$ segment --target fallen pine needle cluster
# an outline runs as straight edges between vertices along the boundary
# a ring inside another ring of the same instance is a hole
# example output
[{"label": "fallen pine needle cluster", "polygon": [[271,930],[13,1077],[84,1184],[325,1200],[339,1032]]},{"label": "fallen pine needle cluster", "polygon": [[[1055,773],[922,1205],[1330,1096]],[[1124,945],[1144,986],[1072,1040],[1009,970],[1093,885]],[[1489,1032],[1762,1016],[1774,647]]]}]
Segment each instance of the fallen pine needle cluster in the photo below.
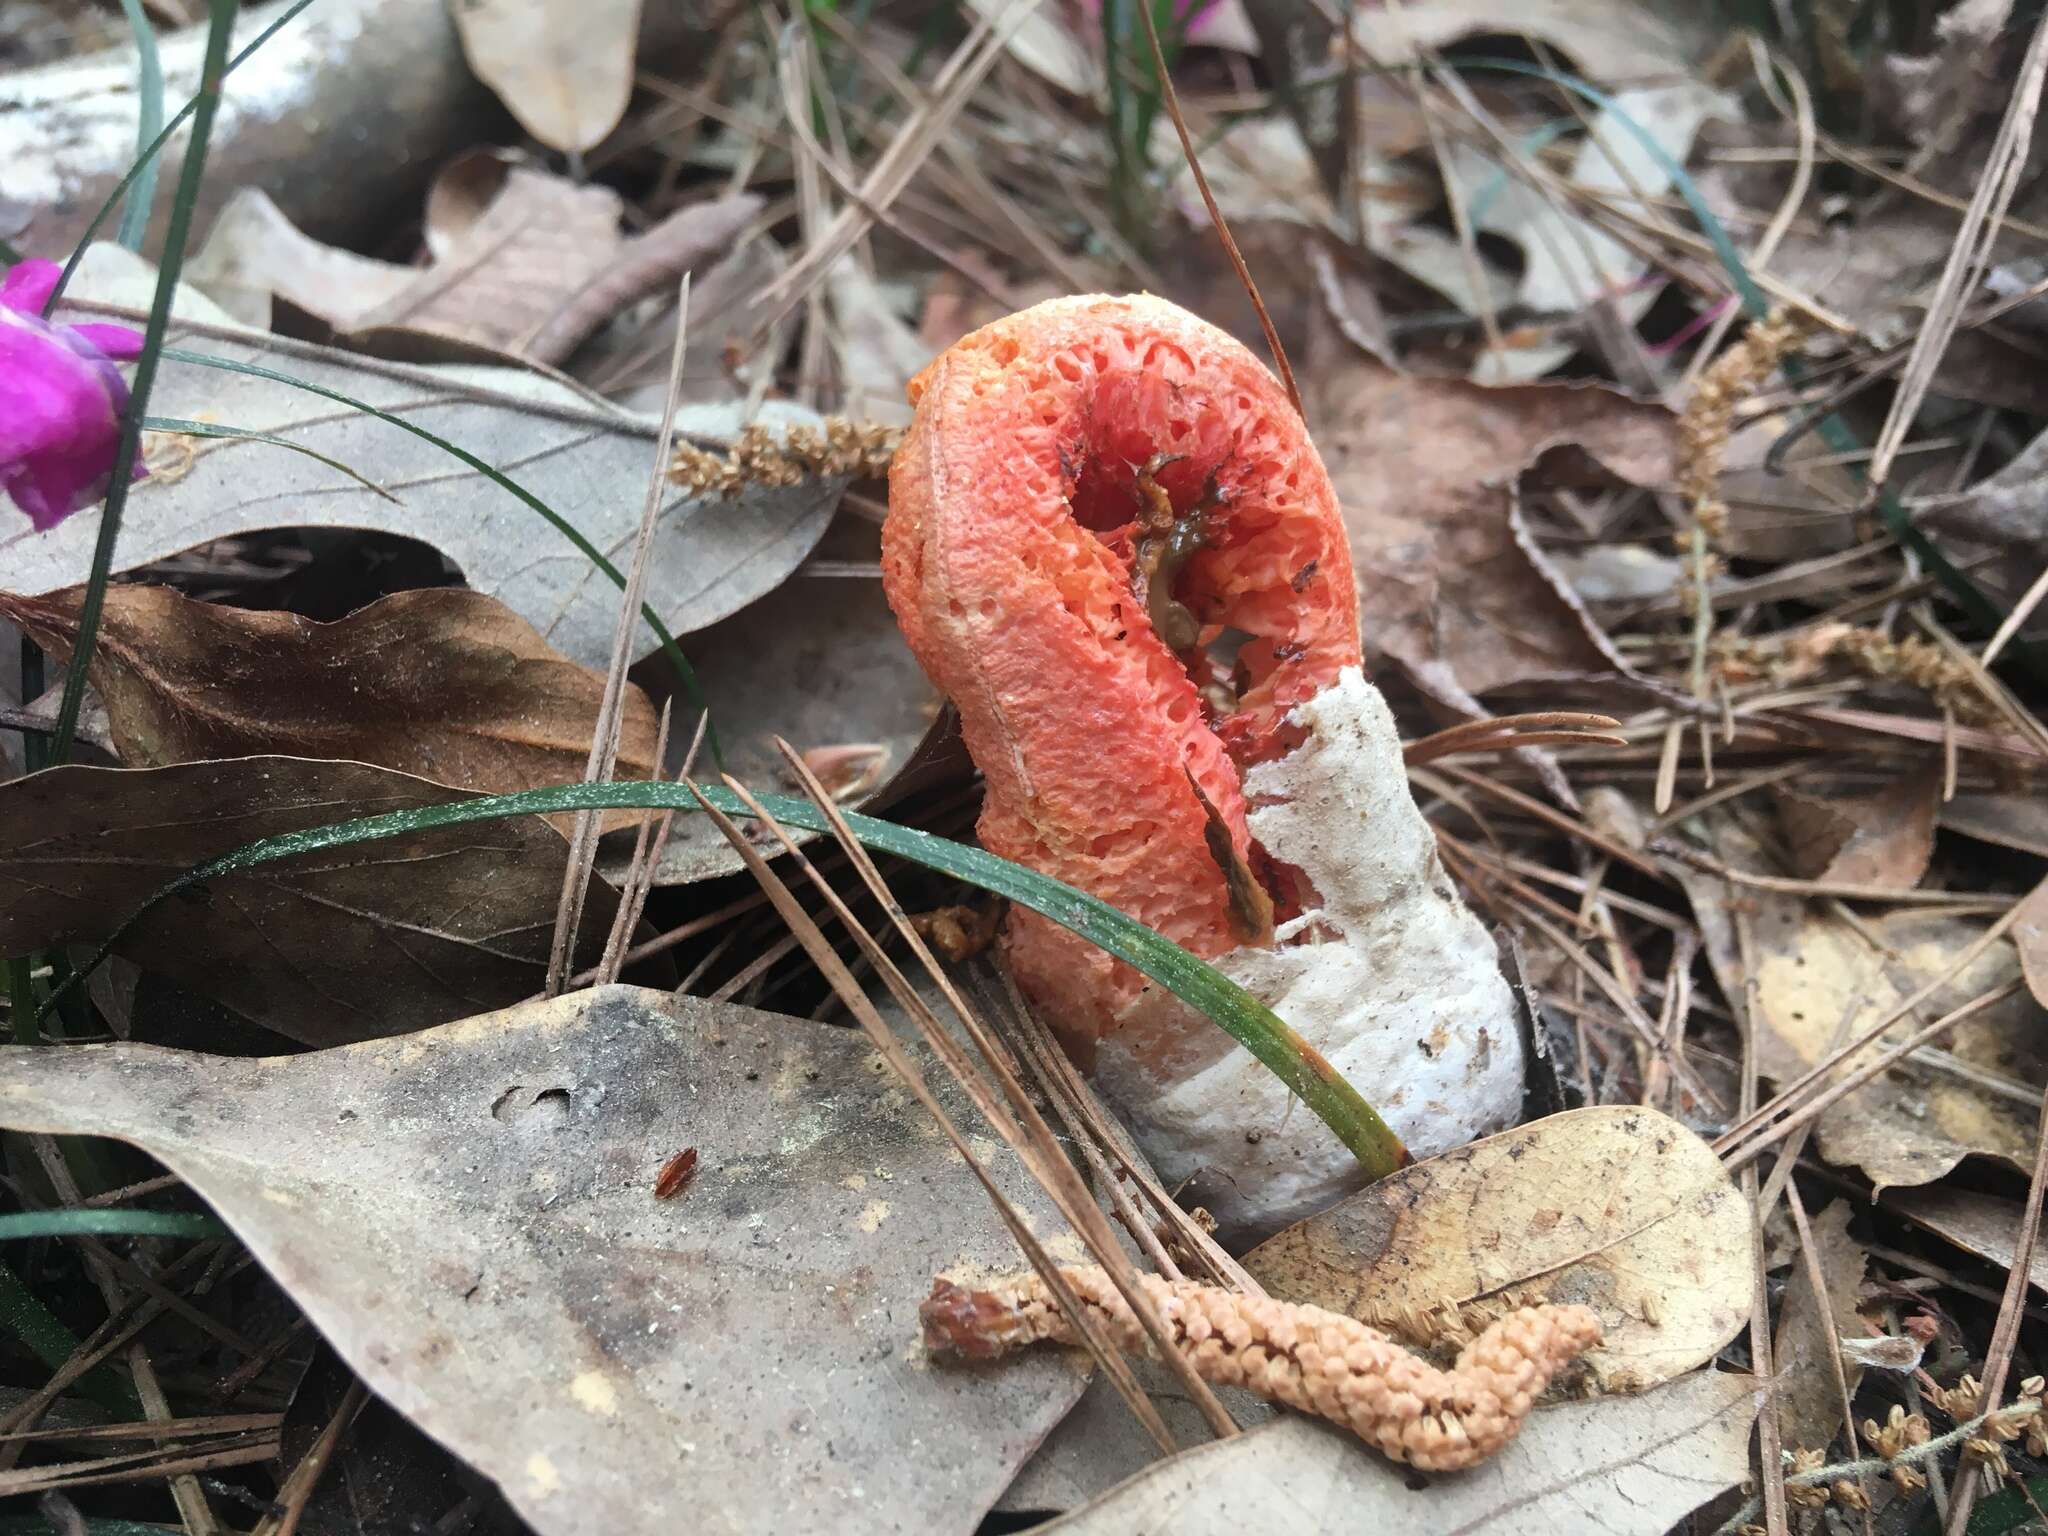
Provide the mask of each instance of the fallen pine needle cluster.
[{"label": "fallen pine needle cluster", "polygon": [[[1393,1459],[1431,1472],[1468,1468],[1497,1453],[1517,1434],[1536,1400],[1558,1373],[1601,1337],[1599,1320],[1584,1306],[1547,1304],[1519,1309],[1486,1328],[1448,1370],[1438,1368],[1361,1322],[1323,1309],[1239,1294],[1211,1286],[1143,1276],[1139,1280],[1172,1330],[1177,1348],[1206,1382],[1237,1387],[1343,1425]],[[921,1309],[925,1343],[934,1354],[985,1360],[1038,1341],[1078,1344],[1081,1336],[1056,1305],[1043,1279],[1033,1273],[973,1291],[939,1277]],[[1103,1269],[1079,1266],[1061,1271],[1069,1287],[1119,1347],[1139,1352],[1147,1343],[1142,1327]]]}]

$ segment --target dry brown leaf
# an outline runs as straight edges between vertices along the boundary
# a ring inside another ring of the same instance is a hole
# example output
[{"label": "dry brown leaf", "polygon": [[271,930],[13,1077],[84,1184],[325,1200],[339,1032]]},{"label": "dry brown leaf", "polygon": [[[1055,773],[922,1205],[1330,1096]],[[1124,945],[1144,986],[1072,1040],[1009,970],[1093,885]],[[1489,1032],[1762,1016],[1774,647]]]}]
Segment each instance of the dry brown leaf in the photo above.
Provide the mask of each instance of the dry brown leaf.
[{"label": "dry brown leaf", "polygon": [[[2022,1168],[2032,1165],[2040,1083],[2048,1072],[2041,1006],[2023,991],[1956,1024],[1944,1046],[1958,1068],[1945,1067],[1940,1055],[1910,1057],[1825,1110],[1815,1127],[1819,1151],[1829,1162],[1862,1167],[1878,1187],[1925,1184],[1946,1174],[1971,1153],[1997,1157]],[[1855,1038],[1955,960],[1982,932],[1982,921],[1911,910],[1861,915],[1855,927],[1819,906],[1768,900],[1753,903],[1759,959],[1755,979],[1760,1067],[1776,1081],[1790,1081]],[[1924,1024],[2016,976],[2019,965],[2010,947],[1998,943],[1853,1062],[1861,1062]]]},{"label": "dry brown leaf", "polygon": [[[567,852],[567,840],[537,817],[435,829],[226,876],[163,904],[125,933],[116,952],[273,1030],[314,1046],[414,1031],[534,994],[542,986]],[[54,768],[0,787],[0,953],[15,954],[109,936],[159,885],[256,838],[468,797],[437,783],[360,763],[256,757],[152,769]],[[616,893],[594,880],[581,933],[579,966],[595,962],[615,911]]]},{"label": "dry brown leaf", "polygon": [[238,188],[209,227],[205,244],[185,261],[180,280],[198,290],[238,322],[262,331],[272,329],[274,300],[281,300],[340,329],[346,317],[369,310],[400,294],[418,278],[415,268],[375,259],[317,240],[301,231],[265,190],[253,187]]},{"label": "dry brown leaf", "polygon": [[[671,1536],[672,1532],[969,1532],[1086,1381],[1077,1360],[1052,1351],[987,1372],[931,1369],[918,1342],[918,1303],[937,1271],[969,1277],[1016,1268],[1018,1252],[972,1175],[857,1032],[638,988],[607,987],[465,1020],[414,1038],[276,1059],[231,1059],[133,1046],[0,1051],[0,1120],[11,1127],[112,1136],[142,1146],[196,1188],[376,1393],[495,1481],[541,1536]],[[985,1166],[1057,1255],[1080,1250],[1014,1156],[989,1140]],[[655,1197],[656,1172],[685,1144],[701,1150],[691,1185],[669,1201]],[[972,1133],[987,1129],[925,1050],[911,1046],[945,1107]]]},{"label": "dry brown leaf", "polygon": [[[356,350],[407,361],[465,361],[519,357],[559,364],[621,307],[726,252],[763,207],[760,197],[744,193],[687,205],[645,233],[627,238],[619,229],[622,200],[610,189],[544,173],[501,151],[473,151],[446,167],[429,198],[435,260],[425,269],[377,262],[326,247],[293,227],[263,192],[248,189],[231,204],[185,275],[242,322],[269,329],[274,300],[312,317]],[[611,295],[606,287],[621,281],[633,291]],[[642,268],[659,276],[629,281]]]},{"label": "dry brown leaf", "polygon": [[2048,858],[2048,798],[2031,792],[1986,792],[1982,793],[1960,793],[1939,808],[1938,823],[1941,828],[1981,841]]},{"label": "dry brown leaf", "polygon": [[2028,988],[2037,1003],[2048,1010],[2048,881],[2043,881],[2019,903],[2010,932]]},{"label": "dry brown leaf", "polygon": [[1399,1532],[1406,1536],[1662,1536],[1699,1505],[1742,1480],[1748,1468],[1748,1439],[1761,1394],[1754,1377],[1701,1371],[1639,1397],[1610,1397],[1537,1409],[1520,1437],[1494,1460],[1473,1471],[1411,1482],[1344,1432],[1292,1414],[1232,1439],[1202,1445],[1165,1459],[1088,1506],[1037,1530],[1051,1536],[1324,1536],[1330,1532]]},{"label": "dry brown leaf", "polygon": [[[1915,1189],[1894,1189],[1884,1195],[1883,1206],[1898,1212],[1960,1248],[2008,1271],[2016,1256],[2025,1208],[2021,1202],[1941,1184]],[[2048,1244],[2037,1240],[2027,1278],[2035,1288],[2048,1294]]]},{"label": "dry brown leaf", "polygon": [[[1320,346],[1332,352],[1311,364],[1304,403],[1342,502],[1360,581],[1365,648],[1397,660],[1431,696],[1460,708],[1491,688],[1557,673],[1627,670],[1562,577],[1547,564],[1522,521],[1518,499],[1532,484],[1601,482],[1613,475],[1637,485],[1667,481],[1672,471],[1676,426],[1670,412],[1593,385],[1527,385],[1494,389],[1459,380],[1399,374],[1330,332]],[[1567,443],[1585,451],[1544,453]]]},{"label": "dry brown leaf", "polygon": [[1803,879],[1907,890],[1919,884],[1932,857],[1936,816],[1940,801],[1940,777],[1936,770],[1905,774],[1873,790],[1829,795],[1799,785],[1779,784],[1771,789],[1786,836],[1792,870]]},{"label": "dry brown leaf", "polygon": [[[119,585],[109,587],[90,674],[108,712],[114,746],[130,768],[269,754],[360,761],[486,794],[578,781],[583,775],[604,689],[603,675],[567,661],[511,610],[487,595],[449,587],[389,595],[338,622],[322,624],[284,612],[255,612],[196,602],[166,588]],[[0,593],[0,611],[45,646],[68,659],[84,594],[76,587],[40,599]],[[653,774],[657,718],[643,691],[628,686],[616,778],[644,778]],[[606,827],[637,824],[643,812],[610,812]],[[565,833],[573,816],[554,819]]]},{"label": "dry brown leaf", "polygon": [[[1804,1258],[1795,1254],[1783,1301],[1772,1359],[1780,1384],[1775,1397],[1784,1445],[1826,1447],[1842,1426],[1842,1399],[1831,1362],[1828,1336],[1854,1339],[1866,1332],[1856,1309],[1869,1256],[1848,1231],[1851,1209],[1846,1201],[1837,1200],[1811,1218],[1816,1259],[1827,1288],[1828,1307],[1822,1307]],[[1862,1373],[1855,1363],[1844,1362],[1852,1396]]]},{"label": "dry brown leaf", "polygon": [[592,148],[619,123],[630,97],[642,0],[451,0],[450,5],[469,64],[528,132],[552,149],[576,154]]},{"label": "dry brown leaf", "polygon": [[1275,1297],[1318,1305],[1413,1337],[1449,1308],[1476,1326],[1509,1306],[1507,1294],[1590,1306],[1601,1318],[1605,1339],[1584,1358],[1593,1378],[1607,1390],[1633,1390],[1671,1379],[1710,1359],[1747,1320],[1754,1283],[1748,1211],[1713,1152],[1693,1133],[1659,1113],[1632,1107],[1597,1107],[1549,1117],[1411,1167],[1270,1238],[1245,1258],[1246,1266]]}]

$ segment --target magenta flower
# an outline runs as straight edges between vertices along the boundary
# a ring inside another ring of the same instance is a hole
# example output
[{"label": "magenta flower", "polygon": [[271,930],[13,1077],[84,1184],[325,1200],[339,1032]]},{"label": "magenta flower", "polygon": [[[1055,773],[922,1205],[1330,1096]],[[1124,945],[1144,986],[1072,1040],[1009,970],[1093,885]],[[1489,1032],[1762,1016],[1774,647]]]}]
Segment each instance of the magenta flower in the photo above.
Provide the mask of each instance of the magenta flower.
[{"label": "magenta flower", "polygon": [[[35,260],[16,264],[0,282],[0,484],[40,531],[103,498],[109,484],[122,415],[130,395],[114,360],[135,358],[142,349],[143,335],[127,326],[95,324],[65,325],[44,320],[41,314],[61,271],[54,262]],[[138,461],[133,470],[138,479],[146,472]]]}]

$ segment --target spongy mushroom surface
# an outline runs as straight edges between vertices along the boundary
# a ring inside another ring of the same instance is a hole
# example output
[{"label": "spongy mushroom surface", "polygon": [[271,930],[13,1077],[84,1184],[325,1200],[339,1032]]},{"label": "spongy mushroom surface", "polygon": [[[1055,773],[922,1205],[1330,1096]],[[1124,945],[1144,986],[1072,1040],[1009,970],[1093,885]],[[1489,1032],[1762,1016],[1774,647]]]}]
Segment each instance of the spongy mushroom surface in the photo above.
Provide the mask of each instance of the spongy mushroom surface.
[{"label": "spongy mushroom surface", "polygon": [[[1293,712],[1308,739],[1290,755],[1251,769],[1245,780],[1251,833],[1278,859],[1305,872],[1321,901],[1279,931],[1275,949],[1239,949],[1213,963],[1278,1013],[1365,1096],[1420,1159],[1512,1124],[1522,1102],[1524,1048],[1515,1005],[1485,926],[1459,901],[1438,859],[1434,835],[1410,795],[1394,722],[1382,697],[1357,668],[1346,668],[1335,683]],[[1352,1154],[1266,1068],[1206,1019],[1157,986],[1148,986],[1098,1045],[1095,1081],[1128,1122],[1170,1188],[1191,1180],[1184,1198],[1208,1206],[1228,1240],[1252,1241],[1323,1208],[1363,1182]]]}]

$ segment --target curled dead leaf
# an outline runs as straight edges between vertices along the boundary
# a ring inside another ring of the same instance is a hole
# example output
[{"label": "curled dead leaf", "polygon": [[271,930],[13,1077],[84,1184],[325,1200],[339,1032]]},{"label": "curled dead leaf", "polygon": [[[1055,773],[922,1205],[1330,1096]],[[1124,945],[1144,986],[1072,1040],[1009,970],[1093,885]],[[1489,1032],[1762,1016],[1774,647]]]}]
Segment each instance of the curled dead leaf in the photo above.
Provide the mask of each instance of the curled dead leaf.
[{"label": "curled dead leaf", "polygon": [[[1432,697],[1469,713],[1472,697],[1503,685],[1561,673],[1628,670],[1560,573],[1550,566],[1524,522],[1521,498],[1537,483],[1660,483],[1672,475],[1676,422],[1670,412],[1606,388],[1557,384],[1489,388],[1462,380],[1398,373],[1330,330],[1314,347],[1328,355],[1311,362],[1306,409],[1344,509],[1359,577],[1365,648],[1395,660]],[[1567,443],[1584,451],[1547,452]]]},{"label": "curled dead leaf", "polygon": [[[365,762],[480,793],[500,793],[578,780],[583,775],[604,689],[603,675],[562,658],[531,626],[493,597],[460,589],[436,588],[394,594],[333,623],[196,602],[169,589],[123,584],[109,588],[89,675],[106,706],[113,743],[126,767],[144,767],[271,754]],[[59,655],[69,658],[84,592],[73,587],[38,599],[0,593],[0,613]],[[653,773],[657,718],[643,691],[627,687],[616,777],[641,779]],[[644,812],[607,815],[606,829],[636,824]],[[552,818],[564,833],[575,818]]]},{"label": "curled dead leaf", "polygon": [[[159,906],[124,934],[116,952],[285,1036],[316,1046],[404,1033],[534,994],[542,987],[569,844],[539,817],[417,832],[396,840],[230,875]],[[0,786],[0,953],[21,954],[63,943],[104,938],[130,917],[149,891],[205,861],[261,837],[465,797],[429,780],[360,763],[252,757],[136,770],[66,766]],[[579,942],[578,967],[595,963],[616,909],[616,891],[594,879]]]},{"label": "curled dead leaf", "polygon": [[1275,1296],[1318,1305],[1423,1343],[1454,1339],[1529,1299],[1585,1304],[1600,1316],[1605,1338],[1584,1360],[1605,1390],[1637,1390],[1675,1377],[1710,1359],[1747,1321],[1754,1285],[1748,1210],[1711,1148],[1684,1127],[1654,1111],[1600,1106],[1553,1116],[1412,1166],[1271,1238],[1245,1257],[1246,1268]]}]

